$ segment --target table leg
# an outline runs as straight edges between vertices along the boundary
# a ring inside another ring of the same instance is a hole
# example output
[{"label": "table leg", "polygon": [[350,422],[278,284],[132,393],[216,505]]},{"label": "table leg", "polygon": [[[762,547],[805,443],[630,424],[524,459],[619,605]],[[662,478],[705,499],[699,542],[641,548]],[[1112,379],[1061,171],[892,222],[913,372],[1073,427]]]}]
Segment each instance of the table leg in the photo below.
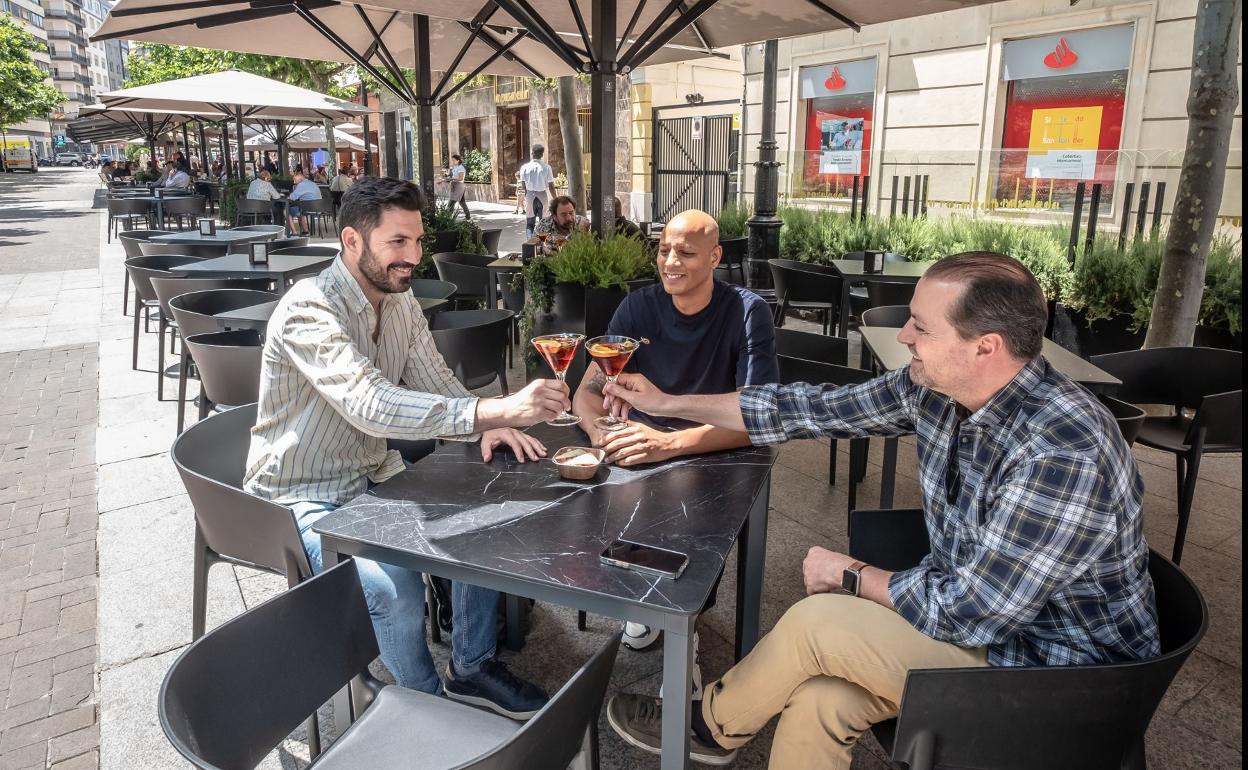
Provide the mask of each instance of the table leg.
[{"label": "table leg", "polygon": [[693,629],[697,614],[688,616],[666,616],[664,624],[664,648],[663,681],[664,703],[661,732],[661,769],[666,770],[682,770],[688,767],[692,685],[691,674],[694,658],[692,642]]},{"label": "table leg", "polygon": [[850,284],[848,279],[843,276],[842,281],[841,301],[839,311],[838,329],[834,332],[838,336],[843,337],[847,336],[850,308]]},{"label": "table leg", "polygon": [[487,309],[496,309],[498,305],[498,291],[497,287],[499,276],[495,270],[489,270],[489,279],[487,282],[487,290],[486,299]]},{"label": "table leg", "polygon": [[893,508],[896,469],[898,448],[898,438],[892,437],[885,440],[882,469],[880,500],[879,509],[889,509]]},{"label": "table leg", "polygon": [[735,641],[736,660],[740,660],[748,654],[758,641],[761,610],[761,594],[764,574],[770,479],[770,475],[756,499],[738,537],[737,574],[737,611]]},{"label": "table leg", "polygon": [[505,596],[506,619],[505,632],[505,648],[513,652],[522,650],[525,642],[528,609],[528,599],[507,592]]}]

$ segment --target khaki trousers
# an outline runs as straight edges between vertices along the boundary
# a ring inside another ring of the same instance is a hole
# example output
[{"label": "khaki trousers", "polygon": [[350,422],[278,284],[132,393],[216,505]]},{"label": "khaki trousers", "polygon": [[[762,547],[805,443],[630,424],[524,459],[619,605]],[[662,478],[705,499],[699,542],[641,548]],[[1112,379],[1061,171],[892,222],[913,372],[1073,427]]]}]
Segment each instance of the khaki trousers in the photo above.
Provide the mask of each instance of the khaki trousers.
[{"label": "khaki trousers", "polygon": [[743,746],[775,716],[780,715],[768,766],[773,770],[818,769],[849,770],[853,743],[869,726],[897,715],[907,672],[911,669],[987,666],[985,648],[968,649],[924,636],[894,611],[866,599],[836,594],[816,594],[793,605],[750,654],[704,691],[703,715],[717,742],[728,749]]}]

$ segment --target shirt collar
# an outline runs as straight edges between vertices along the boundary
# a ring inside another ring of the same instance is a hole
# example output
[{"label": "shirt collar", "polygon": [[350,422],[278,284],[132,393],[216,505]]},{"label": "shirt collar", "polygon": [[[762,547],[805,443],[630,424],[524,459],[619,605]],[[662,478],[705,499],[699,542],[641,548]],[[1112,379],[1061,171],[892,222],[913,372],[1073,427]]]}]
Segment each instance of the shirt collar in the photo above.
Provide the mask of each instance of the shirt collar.
[{"label": "shirt collar", "polygon": [[370,304],[356,278],[346,266],[341,255],[332,262],[327,272],[331,280],[331,284],[343,297],[350,312],[356,314],[363,312]]},{"label": "shirt collar", "polygon": [[983,428],[992,428],[999,424],[1015,412],[1020,405],[1041,385],[1049,368],[1043,356],[1038,356],[1025,365],[1010,382],[990,398],[986,404],[967,418],[966,423]]}]

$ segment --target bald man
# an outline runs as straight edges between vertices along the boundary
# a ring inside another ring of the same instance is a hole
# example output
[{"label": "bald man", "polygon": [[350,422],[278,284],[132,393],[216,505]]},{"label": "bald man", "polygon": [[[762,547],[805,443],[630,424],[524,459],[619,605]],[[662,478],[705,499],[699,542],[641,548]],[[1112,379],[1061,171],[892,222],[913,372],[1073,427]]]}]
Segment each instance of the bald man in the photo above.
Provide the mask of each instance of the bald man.
[{"label": "bald man", "polygon": [[[718,225],[712,216],[700,210],[688,210],[674,217],[664,228],[656,262],[661,283],[629,293],[609,324],[608,333],[649,340],[632,357],[626,371],[639,372],[667,393],[710,394],[732,391],[745,386],[779,382],[772,317],[765,301],[746,289],[716,280],[713,273],[721,258]],[[573,411],[584,418],[580,424],[596,446],[604,449],[610,461],[626,466],[664,461],[675,457],[736,448],[751,444],[746,434],[680,419],[657,417],[632,409],[627,426],[608,431],[594,425],[594,418],[605,414],[602,391],[606,377],[592,361],[573,400]],[[624,645],[637,650],[655,643],[660,632],[631,622],[625,628]],[[699,677],[695,677],[695,693],[700,689]],[[707,607],[714,603],[714,590]]]}]

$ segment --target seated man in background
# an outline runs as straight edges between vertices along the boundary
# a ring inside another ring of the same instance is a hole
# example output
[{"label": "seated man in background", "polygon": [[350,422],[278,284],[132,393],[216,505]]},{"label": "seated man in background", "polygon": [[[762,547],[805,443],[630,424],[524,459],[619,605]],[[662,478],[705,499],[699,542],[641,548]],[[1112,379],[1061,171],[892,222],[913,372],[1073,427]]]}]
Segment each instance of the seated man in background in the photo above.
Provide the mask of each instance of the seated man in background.
[{"label": "seated man in background", "polygon": [[[1136,660],[1159,654],[1159,635],[1141,507],[1143,483],[1134,458],[1113,417],[1089,392],[1056,370],[1040,355],[1048,311],[1042,289],[1024,265],[1005,255],[976,251],[935,262],[916,286],[909,321],[897,337],[913,353],[910,365],[858,386],[768,385],[720,395],[668,396],[639,374],[625,374],[604,388],[614,410],[623,411],[614,398],[652,414],[684,417],[748,434],[756,446],[800,438],[916,435],[924,515],[932,551],[914,568],[891,572],[816,545],[802,564],[807,598],[794,605],[748,655],[706,690],[702,704],[693,708],[693,755],[702,761],[723,765],[776,715],[780,717],[771,749],[770,767],[849,770],[854,742],[869,726],[898,715],[908,670],[933,668],[1084,665]],[[608,721],[631,745],[658,751],[662,707],[645,695],[614,695],[608,707]]]},{"label": "seated man in background", "polygon": [[[624,371],[641,373],[667,392],[686,394],[716,394],[747,386],[779,382],[772,317],[766,302],[748,290],[713,279],[721,252],[718,227],[711,215],[699,210],[688,210],[674,217],[664,230],[657,260],[660,283],[630,292],[614,314],[607,333],[648,340],[633,355]],[[609,431],[595,424],[596,418],[607,415],[603,395],[606,376],[591,358],[572,405],[575,413],[583,417],[580,426],[607,455],[607,460],[624,466],[664,461],[675,457],[749,446],[749,436],[743,430],[727,430],[697,421],[664,417],[632,409],[626,426]],[[633,649],[645,649],[658,639],[659,631],[631,621],[626,625],[623,643]],[[700,677],[695,663],[695,690],[700,690]],[[714,589],[703,612],[715,604]]]},{"label": "seated man in background", "polygon": [[192,181],[187,171],[184,170],[172,160],[165,163],[166,168],[164,181],[162,186],[167,189],[173,189],[184,190],[188,188],[192,185]]},{"label": "seated man in background", "polygon": [[311,180],[306,178],[301,171],[296,171],[293,177],[294,187],[288,196],[287,217],[287,225],[292,235],[307,235],[306,228],[303,224],[301,207],[297,204],[301,201],[321,200],[320,190],[317,184]]},{"label": "seated man in background", "polygon": [[537,225],[533,233],[540,239],[545,236],[542,246],[544,254],[553,254],[575,233],[587,233],[590,229],[589,220],[577,213],[575,202],[569,196],[556,196],[551,204],[551,216],[542,219]]},{"label": "seated man in background", "polygon": [[[566,386],[554,380],[538,380],[507,398],[476,398],[458,382],[438,351],[420,308],[410,291],[410,276],[421,260],[423,195],[415,185],[398,179],[369,178],[344,195],[340,218],[341,255],[318,276],[300,281],[282,297],[268,324],[261,364],[259,402],[246,465],[245,488],[251,494],[291,507],[313,570],[322,571],[320,538],[311,527],[335,508],[406,469],[398,451],[387,449],[386,439],[421,440],[443,437],[480,441],[483,460],[490,461],[496,448],[506,444],[520,461],[540,459],[546,451],[539,441],[515,429],[552,418],[568,405]],[[424,586],[419,573],[357,557],[356,562],[384,663],[400,686],[434,694],[442,687],[448,697],[488,708],[516,720],[531,717],[547,700],[541,689],[512,675],[501,662],[495,660],[497,592],[454,582],[452,657],[441,683],[424,636]]]},{"label": "seated man in background", "polygon": [[640,226],[628,219],[624,217],[622,201],[617,197],[613,199],[614,211],[614,233],[621,234],[630,237],[641,238],[642,234]]}]

